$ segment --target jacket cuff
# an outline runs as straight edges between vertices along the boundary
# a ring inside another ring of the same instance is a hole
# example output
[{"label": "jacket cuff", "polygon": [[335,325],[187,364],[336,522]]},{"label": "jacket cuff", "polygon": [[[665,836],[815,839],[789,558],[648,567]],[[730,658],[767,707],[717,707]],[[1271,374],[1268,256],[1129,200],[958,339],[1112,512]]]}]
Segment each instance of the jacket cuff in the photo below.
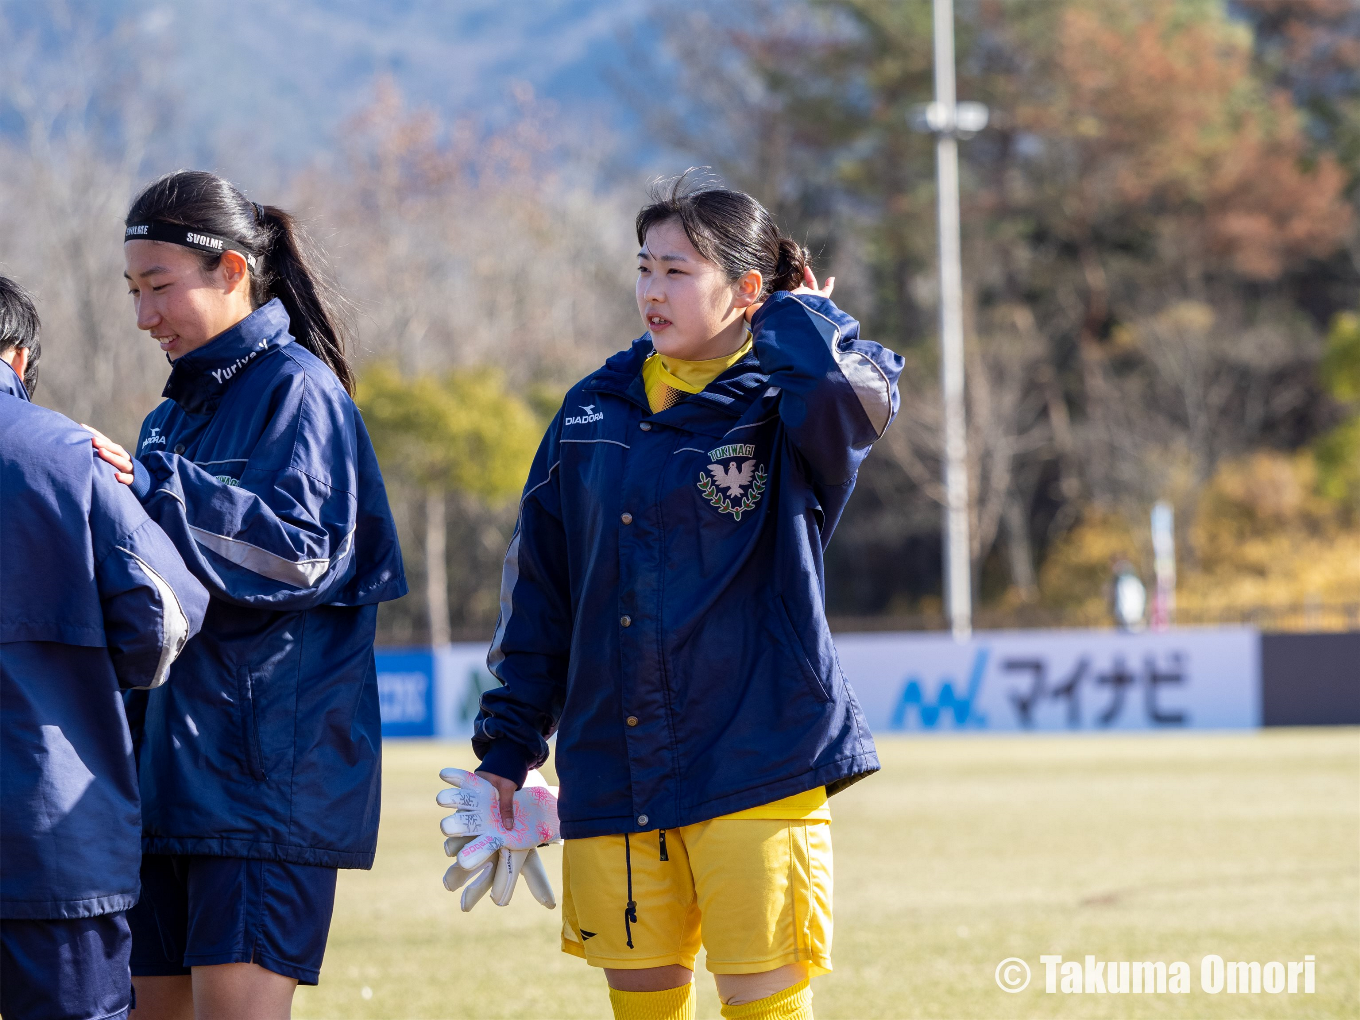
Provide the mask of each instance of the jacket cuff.
[{"label": "jacket cuff", "polygon": [[138,459],[133,459],[133,481],[130,488],[140,502],[144,501],[150,493],[152,482],[152,478],[144,465]]},{"label": "jacket cuff", "polygon": [[505,740],[499,740],[492,744],[476,771],[485,771],[513,781],[517,789],[522,788],[529,770],[529,765],[519,750],[511,743]]}]

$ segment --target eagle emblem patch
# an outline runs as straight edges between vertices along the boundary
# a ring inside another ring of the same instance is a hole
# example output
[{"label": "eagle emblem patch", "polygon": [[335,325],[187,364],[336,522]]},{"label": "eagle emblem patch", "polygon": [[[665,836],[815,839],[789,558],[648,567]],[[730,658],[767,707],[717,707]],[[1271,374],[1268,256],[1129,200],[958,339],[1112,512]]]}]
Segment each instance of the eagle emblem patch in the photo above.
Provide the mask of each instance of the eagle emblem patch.
[{"label": "eagle emblem patch", "polygon": [[759,503],[766,486],[767,472],[764,465],[757,465],[754,459],[755,446],[751,444],[734,444],[717,448],[708,452],[712,461],[700,475],[698,487],[708,502],[722,513],[731,514],[736,522]]}]

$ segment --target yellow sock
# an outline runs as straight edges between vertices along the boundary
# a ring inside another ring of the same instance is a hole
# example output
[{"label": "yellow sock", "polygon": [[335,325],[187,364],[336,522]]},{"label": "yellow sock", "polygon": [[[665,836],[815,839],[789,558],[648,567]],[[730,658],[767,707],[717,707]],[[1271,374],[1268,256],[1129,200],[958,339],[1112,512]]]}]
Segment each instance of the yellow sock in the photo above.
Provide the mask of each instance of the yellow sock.
[{"label": "yellow sock", "polygon": [[809,981],[806,979],[799,983],[765,998],[739,1005],[725,1005],[721,1007],[721,1015],[728,1020],[814,1020],[811,1005],[812,994]]},{"label": "yellow sock", "polygon": [[696,998],[693,981],[677,988],[652,992],[632,992],[609,989],[610,1001],[615,1020],[695,1020]]}]

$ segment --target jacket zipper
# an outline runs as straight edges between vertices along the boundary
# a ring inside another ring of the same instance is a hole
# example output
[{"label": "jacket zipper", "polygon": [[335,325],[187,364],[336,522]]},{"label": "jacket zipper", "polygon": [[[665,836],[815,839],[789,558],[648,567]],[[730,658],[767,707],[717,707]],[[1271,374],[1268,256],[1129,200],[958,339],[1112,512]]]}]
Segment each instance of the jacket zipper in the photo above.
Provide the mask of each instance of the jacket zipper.
[{"label": "jacket zipper", "polygon": [[259,723],[253,688],[253,677],[248,667],[242,671],[245,683],[240,698],[240,703],[245,743],[245,752],[249,771],[255,780],[267,780],[259,731]]}]

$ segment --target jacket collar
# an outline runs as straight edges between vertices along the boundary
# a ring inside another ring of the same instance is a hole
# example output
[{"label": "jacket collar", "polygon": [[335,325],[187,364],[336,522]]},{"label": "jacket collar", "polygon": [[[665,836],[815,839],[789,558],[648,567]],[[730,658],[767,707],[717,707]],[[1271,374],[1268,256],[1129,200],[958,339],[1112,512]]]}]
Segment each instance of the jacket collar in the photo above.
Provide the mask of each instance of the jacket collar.
[{"label": "jacket collar", "polygon": [[[657,422],[697,431],[706,431],[712,427],[714,411],[726,418],[739,419],[768,385],[768,377],[761,372],[757,356],[753,349],[699,393],[688,395],[677,404],[652,416]],[[642,364],[655,350],[649,333],[634,341],[629,348],[613,356],[584,383],[587,390],[612,393],[639,405],[645,412],[651,413],[642,377]]]},{"label": "jacket collar", "polygon": [[641,374],[642,364],[654,349],[649,332],[633,342],[630,347],[610,357],[603,366],[585,380],[584,389],[591,391],[612,393],[639,405],[646,411],[650,411]]},{"label": "jacket collar", "polygon": [[202,347],[188,353],[175,361],[162,395],[173,400],[191,414],[212,414],[228,389],[252,361],[293,341],[289,332],[289,317],[281,302],[276,297]]},{"label": "jacket collar", "polygon": [[0,361],[0,393],[7,394],[24,401],[30,401],[30,397],[20,377],[7,362]]}]

